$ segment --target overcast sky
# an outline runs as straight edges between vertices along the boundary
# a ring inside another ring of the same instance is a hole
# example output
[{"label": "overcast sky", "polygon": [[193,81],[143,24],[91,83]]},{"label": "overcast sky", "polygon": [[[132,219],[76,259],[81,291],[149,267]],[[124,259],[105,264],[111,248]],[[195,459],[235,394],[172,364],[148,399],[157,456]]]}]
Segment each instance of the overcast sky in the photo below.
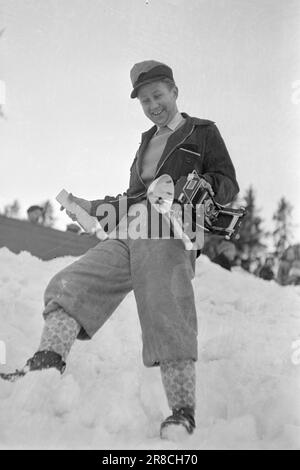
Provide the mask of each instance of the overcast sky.
[{"label": "overcast sky", "polygon": [[[0,78],[5,84],[6,91],[4,108],[6,119],[0,119],[0,207],[16,198],[20,199],[24,216],[29,205],[52,199],[63,188],[89,200],[125,191],[128,186],[130,165],[140,141],[140,134],[152,125],[143,114],[139,102],[129,98],[131,87],[129,72],[134,63],[147,59],[163,61],[172,67],[179,90],[178,108],[191,115],[216,121],[235,165],[242,195],[251,183],[256,191],[257,203],[267,221],[265,228],[272,228],[271,218],[281,196],[285,196],[294,206],[294,223],[298,225],[294,241],[300,241],[300,164],[299,160],[300,138],[299,128],[300,106],[300,0],[135,0],[0,0],[0,31],[5,28],[0,40]],[[59,226],[64,227],[70,220],[63,215]]]}]

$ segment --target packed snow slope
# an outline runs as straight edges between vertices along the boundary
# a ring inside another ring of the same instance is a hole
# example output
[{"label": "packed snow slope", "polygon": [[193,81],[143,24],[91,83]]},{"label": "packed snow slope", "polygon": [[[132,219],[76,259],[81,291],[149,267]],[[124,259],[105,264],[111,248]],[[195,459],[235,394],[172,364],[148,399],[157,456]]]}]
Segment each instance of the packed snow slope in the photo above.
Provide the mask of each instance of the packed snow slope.
[{"label": "packed snow slope", "polygon": [[[144,368],[141,358],[141,335],[133,293],[129,295],[111,318],[91,341],[75,343],[70,355],[66,371],[62,377],[56,370],[30,373],[23,379],[15,383],[0,381],[0,448],[51,449],[293,449],[300,449],[300,385],[299,381],[300,361],[300,292],[298,287],[285,287],[259,279],[240,271],[228,272],[202,256],[197,262],[197,271],[194,283],[199,325],[199,360],[197,364],[197,429],[194,435],[179,443],[159,440],[160,421],[170,413],[162,387],[159,368]],[[53,275],[75,259],[63,258],[44,262],[24,252],[17,256],[4,248],[0,250],[0,311],[1,371],[9,371],[22,367],[38,346],[43,323],[41,314],[44,289]],[[4,346],[4,341],[6,346],[6,364],[4,364]]]}]

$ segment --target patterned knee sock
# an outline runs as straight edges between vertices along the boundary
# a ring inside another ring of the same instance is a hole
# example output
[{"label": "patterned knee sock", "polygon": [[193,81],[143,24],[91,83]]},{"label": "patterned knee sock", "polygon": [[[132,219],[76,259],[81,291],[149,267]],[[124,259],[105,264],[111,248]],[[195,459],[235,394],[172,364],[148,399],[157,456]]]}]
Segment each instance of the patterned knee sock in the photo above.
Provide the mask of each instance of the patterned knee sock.
[{"label": "patterned knee sock", "polygon": [[53,351],[61,355],[64,362],[80,330],[80,326],[77,321],[60,309],[49,314],[46,318],[38,351],[47,350]]},{"label": "patterned knee sock", "polygon": [[195,365],[194,360],[182,360],[180,361],[167,361],[160,364],[161,375],[169,406],[172,409],[177,409],[187,407],[195,409],[195,386],[196,382]]}]

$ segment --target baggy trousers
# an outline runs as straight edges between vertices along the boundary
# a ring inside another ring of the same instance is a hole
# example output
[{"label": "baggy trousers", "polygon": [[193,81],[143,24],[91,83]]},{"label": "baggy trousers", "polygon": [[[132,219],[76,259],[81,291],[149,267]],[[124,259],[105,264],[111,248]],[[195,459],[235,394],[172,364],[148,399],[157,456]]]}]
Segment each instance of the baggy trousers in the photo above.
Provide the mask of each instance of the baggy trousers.
[{"label": "baggy trousers", "polygon": [[143,349],[143,363],[149,367],[157,365],[164,361],[189,359],[197,360],[197,323],[193,287],[191,281],[194,276],[196,252],[185,250],[182,241],[177,239],[142,239],[133,240],[107,239],[97,245],[76,261],[55,275],[47,286],[45,293],[45,308],[43,313],[45,318],[49,313],[61,308],[78,322],[81,328],[77,339],[90,339],[111,315],[128,293],[134,291],[142,331]]}]

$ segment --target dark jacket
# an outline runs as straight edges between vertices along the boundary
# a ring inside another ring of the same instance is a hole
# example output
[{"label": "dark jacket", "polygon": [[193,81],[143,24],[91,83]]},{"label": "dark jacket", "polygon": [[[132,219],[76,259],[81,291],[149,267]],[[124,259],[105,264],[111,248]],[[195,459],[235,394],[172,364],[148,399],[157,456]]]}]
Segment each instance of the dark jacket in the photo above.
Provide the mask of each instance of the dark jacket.
[{"label": "dark jacket", "polygon": [[265,280],[273,280],[274,278],[274,274],[272,268],[271,268],[268,266],[265,265],[260,269],[259,273],[259,277]]},{"label": "dark jacket", "polygon": [[[239,190],[234,168],[224,142],[216,126],[212,121],[195,118],[182,113],[186,121],[183,125],[170,136],[157,167],[154,179],[164,174],[170,174],[175,184],[181,176],[185,176],[195,170],[204,177],[212,186],[215,193],[215,200],[221,204],[226,204],[232,201]],[[100,222],[104,217],[101,207],[104,203],[109,203],[115,206],[119,213],[117,224],[124,214],[123,207],[127,209],[133,204],[145,199],[147,194],[147,187],[141,177],[142,160],[146,147],[158,128],[154,126],[142,135],[142,141],[130,169],[130,176],[129,189],[122,195],[114,196],[107,196],[103,199],[92,201],[92,215],[97,217]]]}]

